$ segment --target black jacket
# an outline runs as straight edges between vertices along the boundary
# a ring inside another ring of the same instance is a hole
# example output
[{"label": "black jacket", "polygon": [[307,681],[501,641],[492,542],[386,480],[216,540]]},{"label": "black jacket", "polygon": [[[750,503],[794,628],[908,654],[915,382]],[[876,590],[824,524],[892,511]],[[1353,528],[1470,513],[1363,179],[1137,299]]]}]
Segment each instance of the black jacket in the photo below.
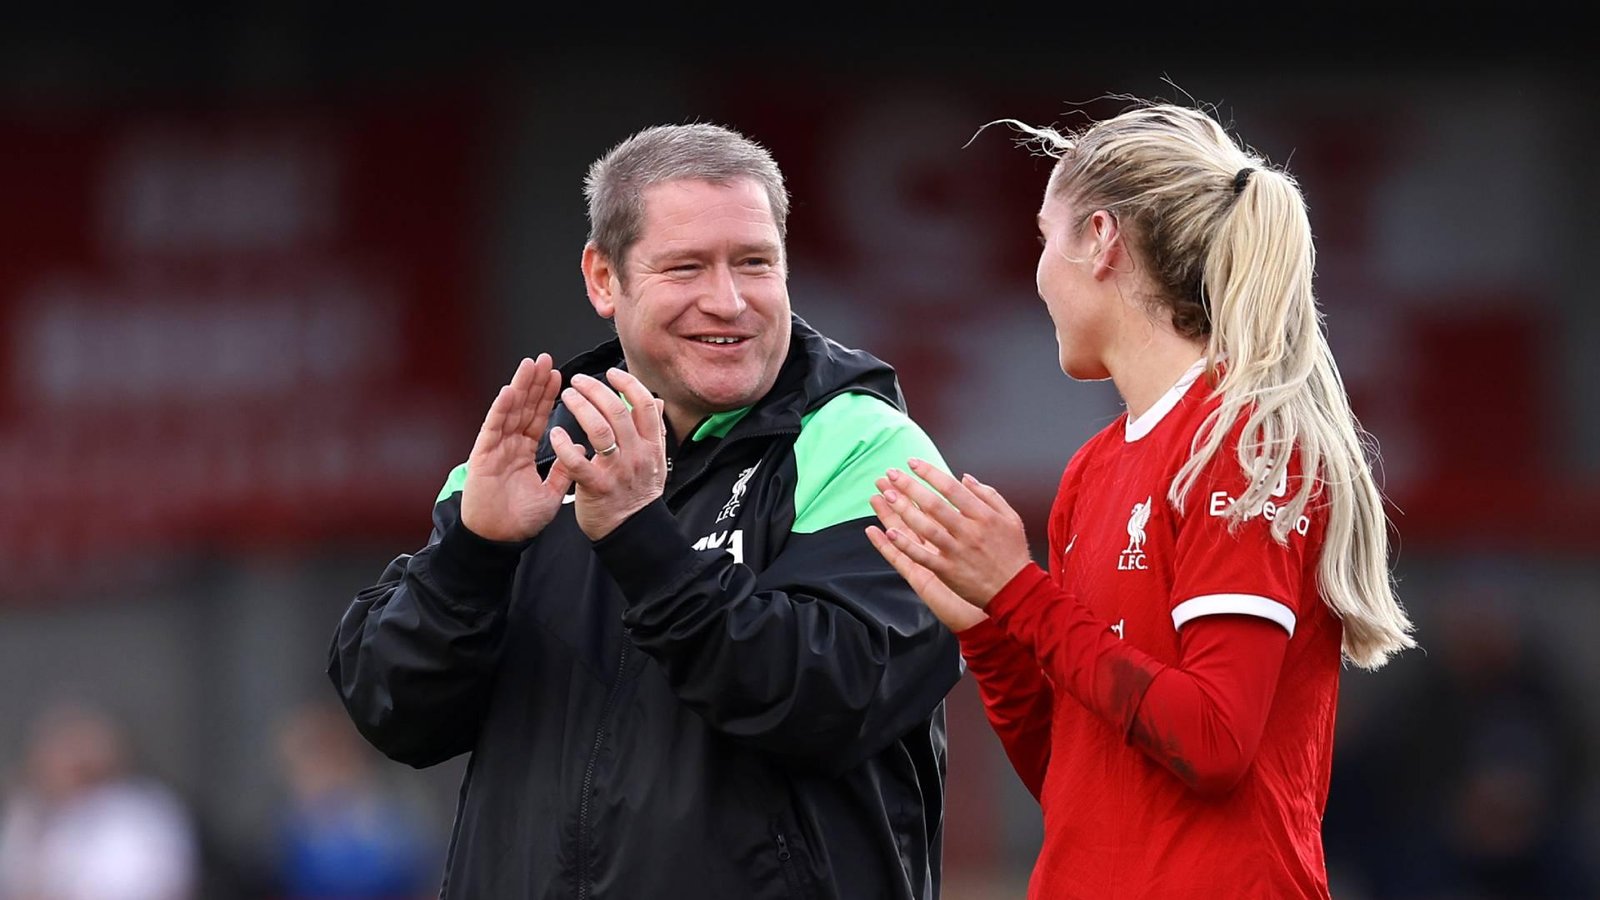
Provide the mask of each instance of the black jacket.
[{"label": "black jacket", "polygon": [[[791,350],[772,392],[746,412],[715,415],[672,451],[666,493],[597,543],[584,537],[567,506],[536,539],[517,545],[485,541],[458,524],[462,466],[440,494],[429,546],[391,562],[378,584],[359,593],[340,624],[331,649],[329,673],[362,734],[389,757],[422,768],[469,751],[441,896],[447,898],[934,898],[938,896],[945,764],[944,697],[961,675],[957,643],[864,538],[873,479],[914,455],[943,465],[924,433],[908,420],[892,369],[869,355],[841,347],[795,319]],[[563,366],[564,377],[622,364],[614,341]],[[552,420],[579,434],[571,415],[558,407]]]}]

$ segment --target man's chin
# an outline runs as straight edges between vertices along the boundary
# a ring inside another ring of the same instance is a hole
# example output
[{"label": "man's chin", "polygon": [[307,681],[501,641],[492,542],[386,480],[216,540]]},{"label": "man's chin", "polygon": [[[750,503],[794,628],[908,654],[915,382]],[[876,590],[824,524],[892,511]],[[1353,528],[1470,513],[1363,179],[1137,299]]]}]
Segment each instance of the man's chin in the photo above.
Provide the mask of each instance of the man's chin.
[{"label": "man's chin", "polygon": [[759,394],[749,393],[741,393],[735,395],[707,397],[702,399],[702,408],[713,414],[729,412],[747,407],[755,404],[760,398]]},{"label": "man's chin", "polygon": [[758,385],[725,385],[693,391],[693,395],[699,406],[710,413],[728,412],[750,406],[759,400],[763,394]]},{"label": "man's chin", "polygon": [[703,370],[692,374],[700,376],[687,378],[682,382],[686,398],[701,409],[710,412],[727,412],[751,406],[758,402],[771,388],[776,381],[777,372],[770,373],[770,381],[766,372],[708,372]]}]

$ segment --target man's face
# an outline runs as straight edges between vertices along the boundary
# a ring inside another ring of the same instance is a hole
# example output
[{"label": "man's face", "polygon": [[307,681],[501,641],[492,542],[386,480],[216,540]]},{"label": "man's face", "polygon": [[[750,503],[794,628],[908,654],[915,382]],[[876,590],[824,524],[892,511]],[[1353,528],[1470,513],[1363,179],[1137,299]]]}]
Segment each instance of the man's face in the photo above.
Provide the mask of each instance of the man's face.
[{"label": "man's face", "polygon": [[779,234],[766,193],[755,180],[745,178],[723,185],[689,179],[660,183],[644,190],[644,220],[639,240],[626,252],[625,277],[591,245],[584,252],[584,271],[591,301],[600,315],[614,320],[629,370],[665,402],[668,421],[681,438],[708,414],[752,405],[770,390],[789,349],[790,306]]}]

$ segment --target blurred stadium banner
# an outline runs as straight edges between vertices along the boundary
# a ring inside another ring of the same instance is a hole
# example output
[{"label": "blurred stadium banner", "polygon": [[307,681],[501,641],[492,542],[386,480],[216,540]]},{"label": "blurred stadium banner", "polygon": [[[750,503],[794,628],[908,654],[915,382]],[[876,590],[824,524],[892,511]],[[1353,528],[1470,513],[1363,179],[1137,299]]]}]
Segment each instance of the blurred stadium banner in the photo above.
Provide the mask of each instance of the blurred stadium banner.
[{"label": "blurred stadium banner", "polygon": [[468,157],[477,120],[468,103],[406,102],[203,112],[75,115],[59,111],[23,121],[1,119],[0,216],[0,331],[6,343],[0,380],[0,555],[6,600],[25,601],[94,579],[135,580],[177,548],[218,552],[254,545],[305,548],[327,538],[401,533],[420,542],[430,493],[467,450],[482,398],[467,396],[477,267],[467,265],[474,224]]}]

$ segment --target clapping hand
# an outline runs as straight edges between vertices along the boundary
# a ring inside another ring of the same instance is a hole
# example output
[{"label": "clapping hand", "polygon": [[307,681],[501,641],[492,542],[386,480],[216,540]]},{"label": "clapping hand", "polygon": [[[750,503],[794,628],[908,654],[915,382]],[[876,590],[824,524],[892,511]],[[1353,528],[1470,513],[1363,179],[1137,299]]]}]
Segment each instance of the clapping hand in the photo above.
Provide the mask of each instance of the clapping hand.
[{"label": "clapping hand", "polygon": [[665,428],[662,403],[634,375],[614,367],[605,374],[609,384],[585,375],[574,376],[571,386],[562,393],[562,400],[587,435],[596,453],[592,458],[559,426],[551,431],[551,443],[559,462],[576,484],[575,514],[580,529],[593,540],[600,539],[663,493],[666,475]]},{"label": "clapping hand", "polygon": [[949,600],[931,587],[929,576],[971,607],[981,610],[1031,559],[1022,519],[995,489],[966,474],[959,480],[921,460],[912,459],[908,465],[926,484],[895,468],[878,480],[879,494],[870,501],[884,523],[884,529],[868,528],[869,539],[937,614],[950,607]]},{"label": "clapping hand", "polygon": [[560,389],[561,377],[548,354],[540,354],[537,360],[523,358],[510,382],[501,388],[487,414],[470,455],[461,500],[461,524],[480,537],[500,541],[522,541],[537,535],[554,517],[572,480],[560,463],[551,467],[548,476],[541,476],[534,459]]}]

